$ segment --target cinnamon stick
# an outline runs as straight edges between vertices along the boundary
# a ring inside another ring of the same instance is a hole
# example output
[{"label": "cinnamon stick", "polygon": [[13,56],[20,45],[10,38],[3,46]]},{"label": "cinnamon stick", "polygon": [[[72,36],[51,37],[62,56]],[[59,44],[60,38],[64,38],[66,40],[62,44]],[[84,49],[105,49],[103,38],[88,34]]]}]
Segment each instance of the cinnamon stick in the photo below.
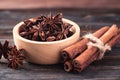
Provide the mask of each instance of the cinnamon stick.
[{"label": "cinnamon stick", "polygon": [[[85,38],[76,43],[71,46],[68,47],[62,50],[61,55],[63,62],[67,61],[67,60],[75,58],[77,56],[87,48],[86,42],[87,44],[89,40]],[[93,34],[94,36],[99,38],[101,36],[110,28],[107,26],[104,27],[98,30],[94,33]]]},{"label": "cinnamon stick", "polygon": [[68,60],[70,61],[66,61],[64,64],[64,69],[66,72],[70,72],[73,68],[72,64],[72,60]]},{"label": "cinnamon stick", "polygon": [[[92,56],[90,60],[89,60],[80,67],[78,68],[74,68],[75,73],[76,72],[80,72],[85,68],[91,63],[96,60],[99,54],[99,51],[97,51],[97,53]],[[109,45],[111,47],[112,47],[120,41],[120,33],[117,34],[117,35],[112,38],[112,39],[108,41],[109,42],[105,44]],[[81,65],[75,64],[79,66]]]},{"label": "cinnamon stick", "polygon": [[[88,48],[82,53],[80,54],[82,55],[80,55],[76,58],[73,60],[73,65],[75,69],[81,69],[82,68],[83,69],[84,68],[83,65],[87,65],[85,67],[89,65],[85,63],[90,60],[96,53],[98,50],[98,48],[92,46],[88,46]],[[116,25],[112,25],[112,27],[101,37],[100,38],[101,41],[105,44],[113,37],[118,33],[118,27]],[[90,64],[92,62],[91,60]]]},{"label": "cinnamon stick", "polygon": [[[88,61],[82,65],[80,66],[82,67],[77,67],[72,70],[75,72],[80,72],[84,69],[90,64],[97,59],[99,52],[99,50],[97,53],[92,56],[90,60],[86,60]],[[75,64],[79,66],[81,65]]]},{"label": "cinnamon stick", "polygon": [[[64,57],[64,59],[66,62],[64,63],[64,69],[66,72],[69,72],[72,71],[72,68],[73,68],[72,65],[71,61],[75,56],[74,54],[78,55],[77,54],[80,54],[82,51],[84,51],[84,49],[86,49],[87,48],[87,45],[86,45],[89,40],[85,38],[85,39],[83,39],[74,45],[73,45],[63,50],[63,52],[65,51],[70,53],[64,53],[62,55]],[[98,37],[105,33],[110,28],[108,26],[106,26],[98,30],[95,33],[93,33],[94,36]],[[75,50],[74,49],[76,49],[77,46],[79,52],[75,52]],[[68,58],[71,59],[69,61],[66,61],[66,60],[68,60]],[[66,56],[66,55],[69,55],[69,56]],[[72,50],[73,52],[71,52]],[[71,49],[73,49],[71,50]],[[79,49],[81,49],[79,50]],[[76,47],[75,46],[76,46]],[[77,54],[76,54],[77,53]],[[72,54],[72,55],[71,54]],[[71,55],[71,56],[70,55]]]}]

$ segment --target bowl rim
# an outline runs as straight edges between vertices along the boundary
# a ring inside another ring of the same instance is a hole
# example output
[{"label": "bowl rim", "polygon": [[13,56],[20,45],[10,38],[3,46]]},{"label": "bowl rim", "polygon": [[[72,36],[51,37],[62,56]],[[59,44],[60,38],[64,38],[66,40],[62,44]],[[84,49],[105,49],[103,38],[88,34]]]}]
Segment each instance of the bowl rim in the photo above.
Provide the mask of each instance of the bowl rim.
[{"label": "bowl rim", "polygon": [[[65,39],[54,41],[46,42],[42,41],[44,42],[40,41],[35,41],[27,39],[24,38],[19,35],[19,27],[23,24],[25,23],[22,21],[15,25],[13,29],[13,37],[15,40],[15,37],[19,38],[21,40],[29,43],[40,44],[52,44],[64,42],[69,41],[71,38],[72,40],[72,37],[79,35],[80,37],[80,28],[78,24],[71,20],[64,18],[62,18],[62,20],[73,25],[74,25],[75,33],[71,36]],[[30,19],[32,19],[31,17]],[[15,35],[16,35],[17,36],[15,36]]]}]

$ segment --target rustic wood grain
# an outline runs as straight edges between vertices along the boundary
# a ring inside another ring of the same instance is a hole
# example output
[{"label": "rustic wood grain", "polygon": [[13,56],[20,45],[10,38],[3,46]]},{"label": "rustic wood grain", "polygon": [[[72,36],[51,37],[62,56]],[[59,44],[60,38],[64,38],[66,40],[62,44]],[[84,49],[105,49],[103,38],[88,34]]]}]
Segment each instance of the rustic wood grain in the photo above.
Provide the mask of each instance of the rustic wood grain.
[{"label": "rustic wood grain", "polygon": [[[0,80],[120,80],[120,41],[112,50],[112,51],[106,53],[103,59],[99,61],[96,61],[93,63],[82,72],[78,74],[68,73],[63,70],[63,66],[62,64],[52,65],[38,65],[30,63],[25,62],[24,64],[24,68],[19,70],[16,70],[8,68],[5,63],[0,62]],[[54,14],[58,12],[62,12],[64,16],[64,18],[67,18],[74,21],[80,25],[82,35],[87,33],[88,32],[93,32],[98,29],[106,25],[112,26],[110,25],[115,24],[116,24],[120,26],[120,10],[115,10],[109,9],[111,10],[91,9],[86,10],[82,9],[58,9],[60,10],[53,8],[55,9],[37,9],[19,10],[1,10],[0,13],[0,41],[3,42],[6,40],[9,40],[11,45],[13,45],[14,44],[12,34],[12,30],[15,25],[19,22],[26,19],[33,17],[40,16],[40,14],[45,14],[45,15],[51,12]]]}]

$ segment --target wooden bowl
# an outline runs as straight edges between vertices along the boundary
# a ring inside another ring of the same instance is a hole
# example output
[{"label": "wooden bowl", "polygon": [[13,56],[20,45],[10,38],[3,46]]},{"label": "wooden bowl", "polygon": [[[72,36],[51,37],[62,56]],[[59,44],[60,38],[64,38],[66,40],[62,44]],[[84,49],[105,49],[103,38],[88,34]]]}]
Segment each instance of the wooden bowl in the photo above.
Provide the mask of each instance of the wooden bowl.
[{"label": "wooden bowl", "polygon": [[26,53],[25,54],[26,57],[28,62],[30,62],[38,64],[54,64],[59,63],[60,57],[60,51],[64,48],[69,46],[78,41],[80,37],[80,27],[74,22],[70,20],[66,19],[63,18],[63,21],[69,23],[73,25],[74,26],[70,29],[75,33],[73,35],[65,39],[56,41],[46,42],[35,41],[29,40],[24,38],[19,35],[19,27],[24,23],[22,22],[18,23],[13,29],[13,34],[14,42],[18,50],[19,49],[25,49]]}]

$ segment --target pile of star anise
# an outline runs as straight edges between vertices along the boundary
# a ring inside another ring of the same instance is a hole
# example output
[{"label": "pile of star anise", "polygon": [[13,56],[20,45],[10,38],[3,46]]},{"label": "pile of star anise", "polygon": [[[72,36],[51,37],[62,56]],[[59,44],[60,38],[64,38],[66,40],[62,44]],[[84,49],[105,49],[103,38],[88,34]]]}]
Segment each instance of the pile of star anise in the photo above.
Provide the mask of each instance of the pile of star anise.
[{"label": "pile of star anise", "polygon": [[23,49],[17,50],[16,46],[11,47],[13,46],[9,46],[9,42],[6,40],[3,45],[0,41],[0,58],[1,60],[2,56],[6,59],[8,60],[8,67],[15,69],[22,67],[23,67],[23,61],[25,58],[24,53],[23,55],[24,51]]},{"label": "pile of star anise", "polygon": [[69,30],[71,29],[70,28],[73,26],[71,24],[64,22],[63,23],[62,17],[62,13],[60,13],[54,16],[51,15],[51,14],[46,17],[47,16],[42,16],[34,18],[27,20],[25,20],[23,25],[19,28],[19,32],[21,36],[27,39],[37,41],[55,41],[64,39],[71,36],[72,34],[73,36],[73,32]]}]

